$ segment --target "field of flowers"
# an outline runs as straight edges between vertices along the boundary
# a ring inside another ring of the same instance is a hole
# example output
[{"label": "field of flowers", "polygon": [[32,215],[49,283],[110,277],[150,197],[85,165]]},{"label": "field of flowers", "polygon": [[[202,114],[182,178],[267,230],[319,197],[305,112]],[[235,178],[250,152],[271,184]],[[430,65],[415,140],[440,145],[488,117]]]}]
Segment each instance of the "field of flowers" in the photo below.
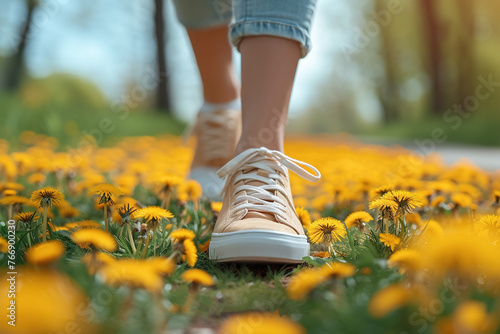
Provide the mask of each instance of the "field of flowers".
[{"label": "field of flowers", "polygon": [[389,148],[359,144],[339,138],[295,138],[287,141],[286,152],[289,156],[311,163],[323,174],[320,182],[312,184],[292,174],[291,179],[296,209],[312,244],[311,256],[300,266],[224,264],[209,262],[207,253],[212,229],[222,204],[203,199],[199,183],[186,179],[193,147],[183,145],[177,136],[126,138],[109,147],[82,145],[73,149],[59,147],[56,139],[25,131],[21,136],[24,147],[12,149],[7,141],[0,141],[0,310],[0,333],[240,333],[499,333],[500,305],[500,171],[487,172],[465,162],[450,166],[444,165],[438,156],[422,157],[398,147]]}]

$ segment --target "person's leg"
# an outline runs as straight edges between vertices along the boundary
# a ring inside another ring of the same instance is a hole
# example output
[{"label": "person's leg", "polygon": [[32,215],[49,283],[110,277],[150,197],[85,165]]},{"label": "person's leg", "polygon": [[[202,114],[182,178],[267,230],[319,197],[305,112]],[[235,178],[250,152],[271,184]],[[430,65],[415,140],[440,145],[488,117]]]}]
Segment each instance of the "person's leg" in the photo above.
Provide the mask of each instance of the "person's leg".
[{"label": "person's leg", "polygon": [[228,28],[232,15],[230,0],[220,0],[216,2],[209,0],[174,0],[177,15],[182,24],[186,27],[198,66],[203,87],[204,102],[198,114],[195,127],[192,132],[196,137],[197,143],[192,162],[189,178],[197,181],[202,185],[204,196],[219,201],[223,183],[216,175],[216,171],[231,159],[240,134],[241,124],[241,106],[239,96],[239,88],[233,68],[232,55],[232,47],[228,38]]},{"label": "person's leg", "polygon": [[[231,27],[231,37],[233,44],[237,46],[242,56],[242,97],[243,133],[235,151],[235,157],[219,170],[218,175],[225,178],[224,201],[215,225],[209,249],[209,258],[217,261],[299,263],[309,254],[309,244],[294,208],[288,175],[290,170],[309,181],[317,181],[320,177],[319,171],[312,166],[286,156],[283,152],[284,133],[290,96],[298,60],[306,54],[309,48],[309,33],[315,0],[235,0],[235,23]],[[314,171],[310,173],[304,166]]]},{"label": "person's leg", "polygon": [[301,57],[300,45],[297,41],[273,36],[250,36],[242,39],[239,48],[241,53],[242,71],[242,135],[236,149],[235,156],[249,148],[265,147],[274,150],[283,151],[284,135],[290,97],[298,61]]},{"label": "person's leg", "polygon": [[232,59],[232,47],[228,38],[228,26],[218,26],[216,27],[201,29],[187,29],[188,34],[195,55],[203,86],[204,100],[210,103],[226,103],[234,100],[239,97],[239,87],[234,73],[234,69]]}]

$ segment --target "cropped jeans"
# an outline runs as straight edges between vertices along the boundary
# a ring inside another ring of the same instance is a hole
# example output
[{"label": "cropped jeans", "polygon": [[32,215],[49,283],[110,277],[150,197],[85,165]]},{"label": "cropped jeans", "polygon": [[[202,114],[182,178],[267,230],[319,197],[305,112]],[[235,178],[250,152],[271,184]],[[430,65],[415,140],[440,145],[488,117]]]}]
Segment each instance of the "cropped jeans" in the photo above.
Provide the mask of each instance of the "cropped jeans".
[{"label": "cropped jeans", "polygon": [[226,25],[230,26],[229,39],[237,49],[243,37],[248,36],[264,35],[275,36],[294,40],[300,43],[303,57],[307,55],[311,47],[310,32],[316,0],[197,0],[173,0],[179,21],[188,29],[202,29]]}]

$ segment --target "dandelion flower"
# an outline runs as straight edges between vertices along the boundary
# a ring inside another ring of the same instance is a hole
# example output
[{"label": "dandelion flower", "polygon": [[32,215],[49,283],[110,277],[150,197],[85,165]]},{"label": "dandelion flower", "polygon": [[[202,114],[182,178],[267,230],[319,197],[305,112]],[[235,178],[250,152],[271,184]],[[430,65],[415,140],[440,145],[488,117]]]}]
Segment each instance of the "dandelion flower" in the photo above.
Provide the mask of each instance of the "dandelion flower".
[{"label": "dandelion flower", "polygon": [[495,204],[499,204],[500,202],[500,190],[496,190],[493,192],[493,196]]},{"label": "dandelion flower", "polygon": [[50,187],[47,187],[34,191],[31,196],[31,201],[35,202],[39,207],[43,208],[43,217],[42,234],[43,242],[47,241],[46,240],[47,232],[47,220],[48,210],[52,205],[56,205],[64,200],[64,195],[56,189]]},{"label": "dandelion flower", "polygon": [[34,191],[31,196],[31,201],[35,202],[39,208],[43,208],[50,207],[57,204],[63,200],[64,200],[64,195],[54,188],[50,187],[47,187]]},{"label": "dandelion flower", "polygon": [[376,292],[369,302],[368,309],[371,315],[375,318],[382,318],[391,312],[407,304],[411,299],[408,289],[401,284],[393,284]]},{"label": "dandelion flower", "polygon": [[163,286],[163,279],[159,272],[146,260],[124,259],[111,262],[104,266],[98,271],[98,275],[103,278],[104,282],[108,285],[116,287],[124,285],[134,288],[142,288],[154,292],[159,292]]},{"label": "dandelion flower", "polygon": [[328,243],[340,241],[341,239],[346,237],[347,232],[343,223],[336,219],[330,217],[317,219],[312,224],[310,230],[308,230],[308,235],[312,243],[322,243],[326,244]]},{"label": "dandelion flower", "polygon": [[102,252],[93,252],[87,254],[82,257],[82,263],[86,265],[87,270],[90,275],[94,275],[99,269],[106,265],[116,261],[116,258],[110,254]]},{"label": "dandelion flower", "polygon": [[7,253],[8,249],[8,243],[6,239],[0,236],[0,252],[3,253]]},{"label": "dandelion flower", "polygon": [[444,196],[440,195],[441,196],[436,196],[431,202],[431,207],[435,208],[441,205],[441,204],[446,202],[446,198]]},{"label": "dandelion flower", "polygon": [[455,205],[456,208],[461,207],[466,208],[470,208],[473,203],[471,196],[468,195],[463,193],[453,193],[451,196],[451,200]]},{"label": "dandelion flower", "polygon": [[500,239],[500,215],[487,215],[482,217],[477,221],[475,222],[474,226],[479,235],[488,237],[492,240],[495,241]]},{"label": "dandelion flower", "polygon": [[203,191],[201,186],[197,181],[193,180],[188,180],[179,186],[178,192],[186,195],[188,200],[195,201],[199,200],[201,198],[202,194]]},{"label": "dandelion flower", "polygon": [[17,191],[12,189],[7,189],[3,191],[3,195],[8,197],[9,196],[13,196],[17,194]]},{"label": "dandelion flower", "polygon": [[400,238],[390,233],[381,233],[379,236],[380,240],[386,247],[390,247],[392,252],[400,243]]},{"label": "dandelion flower", "polygon": [[61,258],[65,251],[65,246],[61,241],[57,240],[52,240],[47,242],[41,243],[31,247],[25,252],[25,257],[27,262],[36,265],[44,265],[49,264],[55,262]]},{"label": "dandelion flower", "polygon": [[33,221],[39,219],[39,217],[36,212],[21,212],[14,216],[13,219],[17,221],[20,221],[26,224],[31,224],[32,222]]},{"label": "dandelion flower", "polygon": [[176,268],[176,265],[171,259],[163,257],[151,257],[146,260],[147,262],[154,271],[164,276],[172,274]]},{"label": "dandelion flower", "polygon": [[346,217],[345,222],[348,229],[353,228],[351,227],[356,227],[360,229],[365,225],[363,224],[373,220],[373,217],[368,213],[364,211],[358,211],[352,213],[348,216]]},{"label": "dandelion flower", "polygon": [[205,271],[200,269],[187,269],[181,276],[181,277],[185,282],[189,283],[193,283],[197,285],[209,286],[213,286],[215,283],[213,277]]},{"label": "dandelion flower", "polygon": [[469,300],[462,303],[458,306],[453,315],[453,319],[456,326],[467,333],[491,333],[495,332],[497,325],[494,316],[490,316],[487,311],[486,305],[478,301]]},{"label": "dandelion flower", "polygon": [[381,198],[370,202],[369,205],[369,209],[377,209],[380,211],[380,215],[384,218],[389,219],[393,219],[396,212],[398,208],[397,203],[391,200],[383,198]]},{"label": "dandelion flower", "polygon": [[386,185],[379,187],[371,191],[372,197],[376,199],[381,197],[386,193],[394,190],[395,189],[393,185]]},{"label": "dandelion flower", "polygon": [[150,206],[137,210],[133,215],[135,219],[140,218],[144,218],[148,224],[150,229],[154,230],[158,228],[161,220],[164,219],[168,219],[173,217],[173,214],[169,211],[160,207],[156,206]]},{"label": "dandelion flower", "polygon": [[311,218],[309,212],[302,207],[299,207],[295,208],[297,216],[298,216],[299,220],[304,228],[309,229],[310,229],[311,225]]},{"label": "dandelion flower", "polygon": [[183,260],[187,262],[189,266],[193,267],[196,263],[198,258],[197,254],[197,250],[195,245],[192,240],[188,239],[187,239],[182,242],[183,248],[182,256]]},{"label": "dandelion flower", "polygon": [[177,242],[182,242],[185,240],[192,240],[195,238],[195,234],[193,231],[186,229],[178,229],[176,230],[171,232],[170,237],[172,239],[176,241]]},{"label": "dandelion flower", "polygon": [[221,202],[211,202],[211,210],[217,213],[219,213],[221,211],[223,203]]},{"label": "dandelion flower", "polygon": [[388,265],[391,267],[399,267],[402,273],[408,272],[417,272],[422,269],[423,265],[423,258],[420,252],[412,249],[402,249],[397,251],[390,256],[388,260]]},{"label": "dandelion flower", "polygon": [[327,263],[318,268],[318,271],[321,276],[329,278],[343,278],[350,277],[354,275],[356,271],[356,267],[349,263],[335,262]]},{"label": "dandelion flower", "polygon": [[89,195],[96,194],[100,195],[100,199],[99,204],[103,204],[104,203],[109,205],[113,205],[115,203],[114,202],[113,198],[117,196],[123,195],[124,193],[121,189],[111,184],[107,183],[102,183],[94,186],[89,189],[88,192]]},{"label": "dandelion flower", "polygon": [[393,201],[397,205],[398,209],[397,210],[400,214],[411,213],[414,208],[423,206],[422,199],[418,196],[408,191],[398,190],[388,192],[382,196],[382,199]]},{"label": "dandelion flower", "polygon": [[286,288],[289,297],[293,300],[301,300],[307,297],[307,295],[321,283],[326,279],[324,276],[320,275],[317,269],[303,269],[293,276],[290,281],[288,286]]},{"label": "dandelion flower", "polygon": [[321,252],[317,252],[312,254],[311,256],[316,257],[323,258],[327,258],[331,255],[327,252],[323,252],[325,251]]},{"label": "dandelion flower", "polygon": [[306,330],[299,324],[285,317],[281,317],[272,313],[267,313],[251,312],[249,313],[234,315],[225,320],[222,324],[219,333],[224,334],[244,333],[253,334],[281,333],[292,334],[305,334]]},{"label": "dandelion flower", "polygon": [[65,224],[65,227],[69,229],[74,229],[93,228],[95,229],[102,228],[102,225],[92,220],[85,220],[81,221],[75,222]]},{"label": "dandelion flower", "polygon": [[112,235],[104,230],[91,228],[84,228],[72,233],[71,237],[75,243],[76,243],[82,248],[89,248],[90,245],[95,249],[108,251],[109,252],[114,252],[118,247],[116,241]]},{"label": "dandelion flower", "polygon": [[40,185],[45,182],[46,178],[46,177],[44,174],[40,173],[32,173],[28,178],[28,183],[36,185]]},{"label": "dandelion flower", "polygon": [[72,218],[76,217],[80,215],[80,211],[77,209],[71,206],[63,206],[59,208],[59,215],[63,218]]}]

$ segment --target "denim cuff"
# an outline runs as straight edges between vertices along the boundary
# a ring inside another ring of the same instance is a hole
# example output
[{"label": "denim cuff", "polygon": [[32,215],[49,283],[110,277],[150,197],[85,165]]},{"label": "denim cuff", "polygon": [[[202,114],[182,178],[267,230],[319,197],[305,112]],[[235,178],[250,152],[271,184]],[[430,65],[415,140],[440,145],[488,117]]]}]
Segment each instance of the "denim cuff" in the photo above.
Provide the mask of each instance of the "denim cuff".
[{"label": "denim cuff", "polygon": [[235,47],[239,49],[239,45],[243,37],[248,36],[266,35],[280,37],[294,40],[300,43],[302,53],[300,57],[305,57],[308,53],[311,47],[310,36],[308,31],[296,25],[291,25],[286,23],[267,21],[252,21],[244,20],[246,21],[236,22],[230,26],[230,40]]}]

